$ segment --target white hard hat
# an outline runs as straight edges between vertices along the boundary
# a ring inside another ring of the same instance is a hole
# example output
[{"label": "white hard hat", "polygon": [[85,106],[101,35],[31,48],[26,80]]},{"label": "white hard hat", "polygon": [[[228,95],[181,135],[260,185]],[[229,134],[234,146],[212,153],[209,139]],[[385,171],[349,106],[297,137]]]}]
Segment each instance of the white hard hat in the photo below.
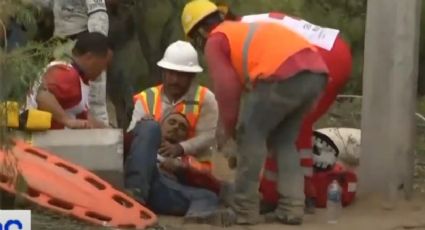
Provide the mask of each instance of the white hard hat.
[{"label": "white hard hat", "polygon": [[[329,128],[325,128],[316,130],[315,133],[319,133],[326,136],[331,140],[333,145],[337,148],[338,154],[337,158],[342,162],[357,165],[359,161],[360,157],[361,133],[361,129],[339,127],[337,128],[331,127]],[[320,152],[322,147],[319,143],[319,146],[317,138],[315,138],[315,145]]]},{"label": "white hard hat", "polygon": [[181,72],[198,73],[203,71],[202,67],[199,65],[197,52],[193,46],[190,43],[182,41],[176,41],[168,46],[163,57],[157,64],[160,68],[161,67],[165,69],[173,70]]}]

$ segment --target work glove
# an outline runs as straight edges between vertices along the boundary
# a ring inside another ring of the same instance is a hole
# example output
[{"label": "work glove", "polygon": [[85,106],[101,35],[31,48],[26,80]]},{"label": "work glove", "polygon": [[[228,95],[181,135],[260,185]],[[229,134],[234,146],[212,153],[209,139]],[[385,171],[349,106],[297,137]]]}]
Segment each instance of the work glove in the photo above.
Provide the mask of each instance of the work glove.
[{"label": "work glove", "polygon": [[337,150],[335,149],[324,140],[319,138],[314,137],[314,142],[313,157],[314,167],[315,167],[322,170],[331,168],[336,162],[337,158]]}]

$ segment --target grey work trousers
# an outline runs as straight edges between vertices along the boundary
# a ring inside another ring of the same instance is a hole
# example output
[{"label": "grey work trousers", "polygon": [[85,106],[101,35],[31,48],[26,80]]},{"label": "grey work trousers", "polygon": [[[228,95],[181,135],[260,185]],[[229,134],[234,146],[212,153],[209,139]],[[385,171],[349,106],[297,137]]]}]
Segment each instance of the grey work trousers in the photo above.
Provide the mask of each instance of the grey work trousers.
[{"label": "grey work trousers", "polygon": [[324,89],[327,82],[327,75],[308,72],[302,72],[288,79],[276,81],[268,80],[258,80],[252,90],[243,96],[240,110],[239,123],[237,129],[237,155],[238,163],[236,172],[234,197],[232,207],[237,215],[237,223],[242,224],[255,224],[259,219],[259,176],[267,154],[267,143],[276,151],[278,167],[278,192],[280,196],[276,212],[277,218],[284,218],[288,216],[302,217],[304,205],[304,177],[297,149],[295,145],[303,117],[309,111]]}]

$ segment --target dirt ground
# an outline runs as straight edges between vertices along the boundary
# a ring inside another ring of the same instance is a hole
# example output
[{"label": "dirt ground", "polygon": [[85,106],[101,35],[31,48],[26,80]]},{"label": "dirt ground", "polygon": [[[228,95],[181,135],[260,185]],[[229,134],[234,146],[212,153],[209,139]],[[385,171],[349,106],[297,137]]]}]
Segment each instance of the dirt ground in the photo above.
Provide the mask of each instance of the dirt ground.
[{"label": "dirt ground", "polygon": [[[259,230],[266,229],[271,230],[278,229],[329,230],[338,229],[351,230],[400,230],[409,229],[418,230],[425,229],[425,148],[422,148],[425,137],[425,130],[422,123],[418,132],[419,139],[417,152],[418,153],[415,170],[415,197],[409,202],[403,202],[398,204],[394,210],[388,210],[383,208],[383,202],[377,199],[369,197],[358,197],[357,201],[351,206],[344,209],[338,224],[332,225],[326,223],[326,214],[325,210],[318,210],[317,214],[313,215],[307,215],[302,226],[293,227],[279,224],[267,224],[255,226],[238,226],[227,228],[231,230]],[[341,101],[318,123],[318,127],[349,127],[360,128],[360,101]],[[57,230],[55,229],[68,230],[80,229],[95,230],[106,229],[106,228],[90,226],[78,221],[49,213],[35,211],[33,214],[33,229],[38,230]],[[184,224],[182,218],[167,217],[161,216],[159,219],[159,224],[166,229],[175,230],[206,230],[221,229],[221,228],[205,225]],[[233,177],[233,172],[228,169],[226,160],[219,155],[215,155],[214,160],[215,164],[214,173],[220,178],[231,181]]]},{"label": "dirt ground", "polygon": [[[403,229],[425,230],[425,196],[421,189],[425,188],[424,183],[425,174],[420,170],[416,182],[416,188],[415,195],[410,202],[400,202],[393,211],[384,208],[384,201],[369,197],[358,197],[357,201],[351,206],[343,210],[341,217],[338,223],[334,225],[326,223],[326,211],[322,209],[318,209],[316,215],[306,215],[303,226],[288,226],[277,223],[273,224],[262,224],[255,226],[236,226],[226,229],[233,230],[263,230],[261,229],[274,230],[282,229],[325,230],[341,229],[348,230],[405,230]],[[38,230],[57,230],[59,225],[61,230],[72,230],[76,229],[93,230],[106,230],[107,228],[91,226],[85,224],[78,221],[49,213],[41,212],[34,212],[33,217],[33,229]],[[222,228],[207,225],[185,224],[181,218],[162,216],[159,219],[159,224],[163,229],[170,230],[213,230]],[[214,159],[216,167],[214,170],[215,174],[221,178],[232,180],[233,176],[233,172],[228,169],[226,160],[218,155]]]},{"label": "dirt ground", "polygon": [[[306,215],[303,226],[288,226],[277,223],[273,224],[261,224],[257,226],[236,226],[227,229],[232,230],[260,230],[264,229],[271,230],[285,229],[289,230],[293,229],[314,230],[331,230],[335,229],[354,230],[401,230],[406,229],[425,230],[425,194],[419,189],[417,189],[413,198],[407,202],[400,202],[396,204],[394,209],[390,210],[386,208],[385,201],[371,197],[358,197],[357,201],[351,206],[344,209],[338,223],[333,225],[326,223],[326,210],[322,209],[318,209],[316,215]],[[160,224],[168,229],[177,230],[213,230],[222,228],[206,225],[184,224],[182,218],[166,217],[160,217]],[[234,173],[227,168],[227,162],[222,158],[218,156],[213,158],[216,163],[215,174],[221,178],[225,178],[231,180]],[[424,188],[423,179],[425,176],[421,170],[417,173],[416,188]]]},{"label": "dirt ground", "polygon": [[[425,229],[425,199],[417,196],[413,201],[398,204],[397,209],[391,211],[383,209],[380,202],[374,198],[361,199],[352,206],[343,210],[342,215],[337,224],[333,225],[326,222],[326,214],[325,210],[318,210],[318,213],[314,215],[306,215],[303,226],[289,226],[278,224],[264,224],[256,226],[236,226],[227,229],[232,230],[260,230],[264,229],[271,230],[276,230],[280,229],[291,230],[301,229],[306,230],[367,230],[396,230],[411,229],[420,230]],[[160,219],[160,223],[168,229],[179,230],[206,230],[223,229],[206,225],[184,225],[181,220],[176,218],[165,217]]]}]

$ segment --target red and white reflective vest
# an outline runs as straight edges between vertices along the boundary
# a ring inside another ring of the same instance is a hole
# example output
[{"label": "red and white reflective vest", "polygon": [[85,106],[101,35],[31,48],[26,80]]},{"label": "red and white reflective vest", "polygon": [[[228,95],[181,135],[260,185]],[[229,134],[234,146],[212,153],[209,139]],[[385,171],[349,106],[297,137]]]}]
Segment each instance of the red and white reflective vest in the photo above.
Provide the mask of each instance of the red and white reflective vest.
[{"label": "red and white reflective vest", "polygon": [[[39,88],[42,82],[43,75],[47,72],[47,70],[53,67],[57,67],[66,68],[71,71],[75,71],[75,72],[79,77],[80,81],[80,85],[81,99],[79,103],[74,106],[67,108],[63,108],[67,115],[72,118],[87,119],[87,115],[89,107],[89,85],[84,82],[79,75],[78,71],[69,63],[61,61],[54,61],[49,63],[45,69],[44,69],[43,73],[33,85],[30,91],[27,96],[27,101],[26,105],[27,109],[32,108],[37,109],[38,105],[36,99]],[[54,122],[53,121],[52,128],[57,128],[63,126]]]}]

